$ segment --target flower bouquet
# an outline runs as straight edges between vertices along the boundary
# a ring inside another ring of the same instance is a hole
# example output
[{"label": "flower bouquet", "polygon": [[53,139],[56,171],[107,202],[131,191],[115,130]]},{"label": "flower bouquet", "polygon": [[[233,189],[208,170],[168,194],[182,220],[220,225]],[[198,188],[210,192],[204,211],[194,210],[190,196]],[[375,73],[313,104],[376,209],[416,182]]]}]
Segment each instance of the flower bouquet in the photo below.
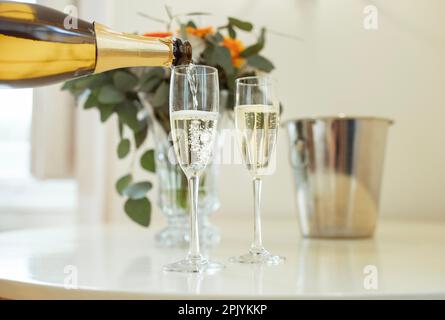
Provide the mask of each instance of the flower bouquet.
[{"label": "flower bouquet", "polygon": [[[137,163],[145,170],[155,173],[155,150],[144,150],[144,145],[152,124],[151,116],[166,133],[170,133],[169,106],[169,91],[170,69],[157,67],[155,68],[129,68],[114,70],[66,82],[63,87],[77,97],[82,97],[84,109],[98,109],[102,123],[107,121],[113,114],[117,115],[117,122],[120,139],[117,149],[117,155],[120,160],[134,152],[140,156],[137,162],[133,161],[132,171]],[[256,31],[251,23],[232,17],[227,18],[227,22],[220,26],[200,26],[191,18],[207,14],[201,13],[193,13],[182,15],[174,15],[167,7],[168,21],[154,20],[166,23],[167,32],[146,33],[145,36],[168,37],[177,36],[189,40],[192,46],[194,63],[211,66],[218,68],[220,91],[226,93],[226,103],[220,107],[233,108],[235,79],[239,77],[271,72],[274,67],[270,61],[259,53],[265,48],[266,28]],[[147,195],[152,186],[151,181],[136,181],[133,173],[129,172],[116,181],[116,191],[126,198],[124,209],[127,215],[135,222],[143,226],[149,226],[151,214],[151,203]],[[237,37],[241,33],[256,39],[252,44],[246,45]],[[147,98],[154,112],[148,113],[140,96],[142,92]],[[185,205],[186,193],[177,200]],[[173,25],[177,25],[177,31],[172,31]]]}]

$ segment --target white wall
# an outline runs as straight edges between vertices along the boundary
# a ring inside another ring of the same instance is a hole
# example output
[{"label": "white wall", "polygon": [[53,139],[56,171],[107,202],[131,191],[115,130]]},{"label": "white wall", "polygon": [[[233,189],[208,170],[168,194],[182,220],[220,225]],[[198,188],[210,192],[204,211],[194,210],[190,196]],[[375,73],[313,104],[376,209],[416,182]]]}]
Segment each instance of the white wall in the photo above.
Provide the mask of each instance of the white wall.
[{"label": "white wall", "polygon": [[[441,195],[445,186],[445,157],[443,123],[445,116],[445,0],[378,0],[374,1],[344,0],[288,0],[272,1],[268,0],[182,1],[167,1],[178,12],[207,11],[221,16],[230,15],[252,21],[256,25],[299,36],[303,40],[295,41],[270,35],[265,53],[276,65],[274,76],[278,79],[280,96],[285,108],[283,120],[300,116],[345,114],[386,116],[395,119],[395,124],[390,131],[387,153],[381,208],[384,215],[428,218],[433,217],[445,217],[445,197]],[[279,160],[277,173],[264,182],[264,214],[269,215],[287,216],[295,214],[292,177],[288,161],[287,138],[283,130],[280,137],[278,152]],[[251,214],[251,188],[247,172],[240,166],[223,167],[221,187],[222,214]],[[112,27],[124,31],[158,31],[162,26],[135,15],[139,11],[155,16],[164,16],[163,1],[128,0],[113,2],[115,6]],[[363,8],[369,4],[375,4],[379,10],[379,30],[366,32],[363,27]],[[210,23],[218,23],[222,18],[212,17],[203,19]]]}]

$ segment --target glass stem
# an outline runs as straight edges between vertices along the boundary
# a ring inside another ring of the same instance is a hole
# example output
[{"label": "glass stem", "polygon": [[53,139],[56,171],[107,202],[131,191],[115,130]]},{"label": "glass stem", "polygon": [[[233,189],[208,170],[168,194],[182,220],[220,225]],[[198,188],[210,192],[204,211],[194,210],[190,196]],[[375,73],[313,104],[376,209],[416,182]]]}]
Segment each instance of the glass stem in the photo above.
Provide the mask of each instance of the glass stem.
[{"label": "glass stem", "polygon": [[262,180],[256,176],[253,180],[254,202],[254,237],[253,242],[251,246],[251,251],[254,253],[261,253],[264,249],[262,244],[261,225],[260,209],[261,199],[261,192]]},{"label": "glass stem", "polygon": [[199,240],[199,236],[198,213],[198,203],[199,181],[199,176],[194,176],[190,177],[188,183],[189,183],[190,201],[190,239],[189,258],[194,259],[201,259]]}]

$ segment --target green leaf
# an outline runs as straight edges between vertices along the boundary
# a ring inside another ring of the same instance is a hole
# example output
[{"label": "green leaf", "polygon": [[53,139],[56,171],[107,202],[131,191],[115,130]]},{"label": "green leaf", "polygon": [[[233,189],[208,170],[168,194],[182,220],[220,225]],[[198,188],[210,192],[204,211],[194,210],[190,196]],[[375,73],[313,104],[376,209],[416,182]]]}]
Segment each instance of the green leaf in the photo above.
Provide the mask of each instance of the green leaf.
[{"label": "green leaf", "polygon": [[117,181],[115,186],[117,191],[120,195],[121,195],[125,194],[123,192],[126,187],[132,182],[132,175],[130,174],[123,176]]},{"label": "green leaf", "polygon": [[235,70],[232,64],[232,61],[230,53],[228,49],[224,47],[218,45],[214,45],[207,41],[207,46],[203,53],[203,56],[207,63],[211,65],[217,65],[221,66],[228,75],[233,74]]},{"label": "green leaf", "polygon": [[205,12],[193,12],[189,13],[176,15],[177,16],[196,16],[211,15],[211,13]]},{"label": "green leaf", "polygon": [[220,62],[218,63],[224,70],[228,75],[232,74],[236,71],[232,63],[232,59],[230,53],[230,52],[227,48],[219,46],[217,46],[215,52],[215,59]]},{"label": "green leaf", "polygon": [[267,72],[271,72],[274,68],[274,66],[271,61],[264,57],[259,55],[253,55],[247,59],[248,64],[260,70]]},{"label": "green leaf", "polygon": [[265,36],[266,30],[263,26],[263,28],[261,28],[260,36],[258,40],[258,43],[262,44],[264,47],[265,41]]},{"label": "green leaf", "polygon": [[196,24],[191,20],[187,22],[186,27],[188,27],[197,28]]},{"label": "green leaf", "polygon": [[67,81],[62,85],[61,90],[72,90],[75,86],[75,80],[70,80],[68,81]]},{"label": "green leaf", "polygon": [[216,32],[214,36],[213,34],[213,40],[217,43],[219,43],[223,41],[224,39],[221,33],[217,32],[217,34]]},{"label": "green leaf", "polygon": [[227,78],[227,86],[229,90],[229,94],[235,92],[235,84],[236,78],[235,80],[235,75],[228,75]]},{"label": "green leaf", "polygon": [[220,32],[218,32],[214,34],[209,34],[205,36],[205,38],[207,41],[209,45],[214,46],[218,46],[224,39],[224,38]]},{"label": "green leaf", "polygon": [[250,31],[253,29],[253,25],[251,23],[244,21],[231,17],[229,17],[229,24],[232,25],[233,25],[242,30],[246,31]]},{"label": "green leaf", "polygon": [[243,57],[247,58],[247,57],[255,55],[262,50],[264,46],[262,44],[258,43],[253,45],[252,45],[248,47],[240,53],[240,56]]},{"label": "green leaf", "polygon": [[119,119],[118,120],[118,128],[119,136],[122,140],[124,131],[124,126],[123,122]]},{"label": "green leaf", "polygon": [[110,85],[106,85],[100,89],[98,97],[98,101],[103,104],[117,104],[123,102],[125,99],[125,95],[116,89],[114,85],[108,84]]},{"label": "green leaf", "polygon": [[[143,145],[144,141],[145,141],[148,133],[148,128],[146,124],[145,124],[142,129],[135,133],[134,136],[135,144],[137,149],[139,149],[139,147]],[[141,124],[142,126],[142,121]]]},{"label": "green leaf", "polygon": [[250,46],[240,53],[240,56],[247,58],[247,57],[252,56],[256,54],[261,51],[264,47],[265,41],[265,34],[266,30],[267,29],[263,28],[261,29],[261,33],[256,44]]},{"label": "green leaf", "polygon": [[189,198],[188,189],[186,188],[180,188],[178,189],[174,189],[171,191],[175,193],[174,194],[173,196],[175,196],[177,205],[181,208],[186,209],[188,208],[189,202]]},{"label": "green leaf", "polygon": [[167,82],[163,81],[159,86],[156,91],[154,96],[151,102],[154,107],[162,107],[168,104],[169,92],[169,85]]},{"label": "green leaf", "polygon": [[165,72],[163,68],[153,68],[148,72],[143,75],[140,80],[140,90],[146,92],[154,92],[164,78],[165,76]]},{"label": "green leaf", "polygon": [[120,70],[119,70],[114,73],[113,78],[113,82],[116,88],[124,92],[128,91],[134,88],[138,82],[138,78],[129,72]]},{"label": "green leaf", "polygon": [[88,109],[93,108],[98,106],[98,100],[95,94],[91,93],[90,94],[84,104],[84,109]]},{"label": "green leaf", "polygon": [[120,120],[128,126],[134,132],[138,132],[143,128],[140,121],[138,119],[138,109],[136,105],[131,101],[130,100],[126,100],[125,102],[120,104],[116,107],[116,111],[118,115]]},{"label": "green leaf", "polygon": [[146,170],[153,173],[156,171],[155,164],[155,154],[153,149],[146,151],[142,156],[140,160],[141,167]]},{"label": "green leaf", "polygon": [[123,194],[127,196],[131,199],[137,200],[140,199],[144,198],[147,193],[152,187],[152,186],[151,182],[147,181],[145,182],[140,182],[129,185],[123,190]]},{"label": "green leaf", "polygon": [[114,112],[115,106],[114,104],[99,104],[98,107],[100,114],[100,118],[101,122],[105,122],[113,113]]},{"label": "green leaf", "polygon": [[142,84],[141,83],[140,89],[141,91],[149,93],[155,92],[159,85],[162,81],[162,78],[154,77],[149,79]]},{"label": "green leaf", "polygon": [[117,152],[119,159],[125,158],[128,154],[130,150],[131,145],[129,139],[122,139],[118,145]]},{"label": "green leaf", "polygon": [[231,24],[229,24],[228,27],[228,32],[230,37],[234,39],[235,39],[237,35],[235,30]]},{"label": "green leaf", "polygon": [[150,225],[151,211],[151,205],[150,201],[146,198],[136,200],[132,199],[127,200],[124,206],[124,210],[130,219],[142,226],[148,227]]},{"label": "green leaf", "polygon": [[93,89],[91,88],[96,87],[99,85],[103,84],[106,79],[106,75],[104,74],[99,74],[95,75],[85,76],[65,82],[63,86],[62,85],[62,90],[82,90]]},{"label": "green leaf", "polygon": [[148,80],[153,78],[157,78],[162,79],[165,75],[165,71],[163,68],[155,67],[153,68],[151,68],[148,72],[143,75],[142,76],[140,80],[141,82],[142,83]]}]

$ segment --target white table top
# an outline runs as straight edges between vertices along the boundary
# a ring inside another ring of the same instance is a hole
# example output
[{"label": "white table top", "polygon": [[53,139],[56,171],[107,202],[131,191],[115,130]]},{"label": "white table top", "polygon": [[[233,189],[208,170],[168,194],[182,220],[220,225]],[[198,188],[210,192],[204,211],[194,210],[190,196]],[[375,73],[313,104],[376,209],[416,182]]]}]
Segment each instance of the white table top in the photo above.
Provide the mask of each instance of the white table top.
[{"label": "white table top", "polygon": [[[130,299],[201,298],[247,298],[251,299],[270,298],[445,298],[445,223],[432,223],[408,221],[382,221],[374,238],[365,240],[322,240],[301,238],[294,220],[264,221],[265,243],[268,249],[287,258],[286,264],[271,267],[231,264],[226,261],[229,256],[244,252],[249,245],[251,228],[248,220],[232,221],[226,220],[219,224],[222,230],[223,240],[220,246],[210,252],[214,259],[227,262],[227,269],[213,275],[197,275],[168,273],[162,272],[162,265],[183,257],[184,250],[155,248],[154,243],[154,233],[160,229],[146,229],[136,226],[73,227],[15,231],[0,234],[0,297],[14,299],[27,298],[31,299],[110,298]],[[363,269],[368,265],[376,266],[378,273],[378,289],[365,289],[364,284],[366,276]],[[78,288],[67,289],[75,275],[72,270],[77,270]],[[223,237],[230,231],[232,238]]]}]

